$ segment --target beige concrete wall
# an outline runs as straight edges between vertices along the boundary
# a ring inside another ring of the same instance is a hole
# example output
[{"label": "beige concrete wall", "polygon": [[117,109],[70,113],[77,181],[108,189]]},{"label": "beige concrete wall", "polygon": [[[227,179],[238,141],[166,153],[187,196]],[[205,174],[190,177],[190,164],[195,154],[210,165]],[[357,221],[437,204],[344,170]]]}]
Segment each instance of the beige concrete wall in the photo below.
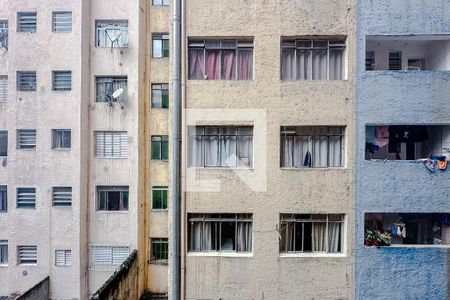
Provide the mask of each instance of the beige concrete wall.
[{"label": "beige concrete wall", "polygon": [[[315,298],[320,299],[353,298],[352,240],[353,232],[353,217],[354,103],[354,50],[355,46],[354,5],[353,1],[315,1],[303,2],[271,0],[262,2],[236,0],[216,2],[212,5],[206,0],[186,1],[186,37],[254,37],[254,79],[249,81],[202,81],[186,80],[186,108],[191,109],[235,109],[239,111],[226,111],[211,124],[231,124],[233,117],[240,118],[243,109],[253,110],[258,109],[266,113],[265,129],[255,123],[254,134],[254,149],[266,148],[266,154],[255,158],[254,167],[250,173],[257,177],[261,168],[266,167],[266,190],[254,191],[233,170],[217,169],[199,169],[193,173],[187,173],[188,182],[193,179],[220,179],[220,192],[186,192],[187,213],[232,212],[253,214],[253,250],[251,255],[232,254],[228,255],[187,254],[186,279],[186,299],[296,299]],[[306,35],[347,36],[347,80],[337,81],[280,81],[280,40],[282,36],[301,36]],[[286,125],[346,125],[346,163],[344,168],[314,169],[280,169],[280,127]],[[278,228],[280,213],[346,213],[345,253],[336,255],[280,255]],[[254,120],[249,116],[250,124]]]}]

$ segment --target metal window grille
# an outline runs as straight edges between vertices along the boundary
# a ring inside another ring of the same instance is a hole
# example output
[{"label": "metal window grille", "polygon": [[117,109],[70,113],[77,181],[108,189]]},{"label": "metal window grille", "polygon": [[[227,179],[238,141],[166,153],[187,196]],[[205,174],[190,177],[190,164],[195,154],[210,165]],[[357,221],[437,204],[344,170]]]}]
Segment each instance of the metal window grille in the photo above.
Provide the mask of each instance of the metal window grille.
[{"label": "metal window grille", "polygon": [[92,265],[120,265],[129,255],[129,247],[125,246],[92,246]]},{"label": "metal window grille", "polygon": [[52,192],[52,198],[53,206],[71,206],[72,204],[72,187],[53,187]]},{"label": "metal window grille", "polygon": [[188,214],[188,247],[189,251],[198,252],[223,251],[252,252],[252,239],[253,229],[252,214],[247,214],[243,213],[237,214],[219,214]]},{"label": "metal window grille", "polygon": [[127,158],[128,154],[128,139],[127,132],[111,131],[96,131],[95,134],[95,152],[97,157],[106,158]]},{"label": "metal window grille", "polygon": [[36,71],[18,71],[17,74],[16,78],[17,82],[17,90],[20,91],[36,91],[37,81]]},{"label": "metal window grille", "polygon": [[0,185],[0,212],[7,212],[8,208],[7,201],[7,186],[5,185]]},{"label": "metal window grille", "polygon": [[152,84],[151,87],[151,92],[152,108],[168,108],[169,106],[169,85],[167,84]]},{"label": "metal window grille", "polygon": [[6,20],[0,20],[0,48],[4,47],[4,48],[8,49],[8,33],[9,35],[8,21]]},{"label": "metal window grille", "polygon": [[3,156],[7,156],[8,152],[8,131],[0,131],[0,157]]},{"label": "metal window grille", "polygon": [[282,50],[281,71],[281,80],[343,80],[345,72],[345,40],[321,40],[323,39],[311,40],[306,39],[304,40],[283,40],[281,46]]},{"label": "metal window grille", "polygon": [[55,149],[70,149],[71,147],[71,130],[65,129],[53,129],[52,132],[52,148]]},{"label": "metal window grille", "polygon": [[152,136],[151,139],[151,159],[156,160],[168,160],[168,136]]},{"label": "metal window grille", "polygon": [[98,201],[97,210],[100,211],[128,211],[129,191],[129,186],[97,186],[97,197]]},{"label": "metal window grille", "polygon": [[400,51],[390,51],[389,54],[389,70],[402,70],[402,52]]},{"label": "metal window grille", "polygon": [[18,32],[36,32],[37,28],[37,13],[35,12],[18,12],[17,15],[17,28]]},{"label": "metal window grille", "polygon": [[150,261],[153,262],[164,262],[168,260],[168,246],[169,248],[168,242],[168,238],[151,238],[151,250]]},{"label": "metal window grille", "polygon": [[96,23],[96,47],[107,47],[116,48],[114,47],[123,48],[128,47],[128,20],[97,20]]},{"label": "metal window grille", "polygon": [[0,265],[8,265],[8,240],[0,240]]},{"label": "metal window grille", "polygon": [[157,210],[166,210],[168,206],[167,207],[168,193],[168,188],[166,187],[153,187],[152,190],[152,209]]},{"label": "metal window grille", "polygon": [[53,12],[53,31],[56,32],[71,32],[72,30],[72,12]]},{"label": "metal window grille", "polygon": [[71,86],[72,72],[70,71],[53,71],[52,73],[53,77],[52,80],[53,86],[53,90],[56,91],[69,91],[71,90]]},{"label": "metal window grille", "polygon": [[126,100],[127,96],[127,76],[114,76],[112,77],[96,77],[96,102],[107,102],[112,101],[112,94],[120,88],[124,88],[124,93],[119,97],[118,101],[122,101]]},{"label": "metal window grille", "polygon": [[366,51],[365,64],[365,69],[368,70],[375,70],[375,52],[373,51]]},{"label": "metal window grille", "polygon": [[344,214],[281,214],[280,223],[280,252],[296,253],[297,252],[315,252],[336,253],[343,252],[344,224]]},{"label": "metal window grille", "polygon": [[152,57],[157,58],[169,57],[169,35],[167,34],[153,34],[152,37]]},{"label": "metal window grille", "polygon": [[1,75],[0,78],[0,103],[6,102],[8,99],[8,76],[4,75]]},{"label": "metal window grille", "polygon": [[190,166],[203,167],[234,167],[239,166],[252,167],[253,163],[253,127],[247,126],[193,126],[188,129],[189,133],[189,160]]},{"label": "metal window grille", "polygon": [[36,206],[36,189],[34,188],[17,188],[17,208],[35,208]]},{"label": "metal window grille", "polygon": [[36,147],[36,130],[26,129],[22,129],[24,130],[18,130],[18,149],[35,149]]},{"label": "metal window grille", "polygon": [[18,264],[37,264],[37,246],[27,245],[25,246],[19,246],[17,247],[18,251]]},{"label": "metal window grille", "polygon": [[72,259],[71,250],[55,250],[55,266],[71,266],[72,264]]},{"label": "metal window grille", "polygon": [[304,167],[343,167],[345,162],[345,127],[339,126],[301,126],[297,127],[289,126],[283,126],[281,129],[281,167],[301,168]]}]

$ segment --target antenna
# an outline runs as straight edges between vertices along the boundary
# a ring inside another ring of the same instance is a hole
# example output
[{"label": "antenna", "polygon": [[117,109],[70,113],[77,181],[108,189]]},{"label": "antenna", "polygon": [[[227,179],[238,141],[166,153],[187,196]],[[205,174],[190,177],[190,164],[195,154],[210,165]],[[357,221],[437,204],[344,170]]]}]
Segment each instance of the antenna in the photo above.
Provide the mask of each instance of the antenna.
[{"label": "antenna", "polygon": [[113,92],[112,97],[112,98],[116,99],[118,98],[123,94],[124,90],[123,88],[121,88],[117,89],[117,90]]},{"label": "antenna", "polygon": [[121,102],[120,96],[124,93],[124,88],[120,88],[116,90],[111,94],[107,94],[106,97],[110,106],[112,107],[113,106],[113,102],[119,102],[122,110],[124,108],[124,104],[122,100]]}]

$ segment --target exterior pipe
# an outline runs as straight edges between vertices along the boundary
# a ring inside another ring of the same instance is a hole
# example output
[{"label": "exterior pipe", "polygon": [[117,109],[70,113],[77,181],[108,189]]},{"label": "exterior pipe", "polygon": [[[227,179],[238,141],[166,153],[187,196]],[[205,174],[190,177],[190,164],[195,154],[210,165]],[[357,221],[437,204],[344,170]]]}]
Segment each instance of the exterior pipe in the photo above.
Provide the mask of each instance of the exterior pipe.
[{"label": "exterior pipe", "polygon": [[179,290],[180,284],[180,253],[179,249],[180,215],[180,144],[181,141],[180,136],[181,113],[180,115],[181,101],[181,14],[181,0],[175,0],[173,3],[173,33],[172,44],[173,42],[172,53],[173,57],[172,64],[173,83],[172,88],[172,114],[171,155],[172,181],[171,194],[172,214],[171,251],[172,255],[171,268],[171,300],[180,300],[180,294]]}]

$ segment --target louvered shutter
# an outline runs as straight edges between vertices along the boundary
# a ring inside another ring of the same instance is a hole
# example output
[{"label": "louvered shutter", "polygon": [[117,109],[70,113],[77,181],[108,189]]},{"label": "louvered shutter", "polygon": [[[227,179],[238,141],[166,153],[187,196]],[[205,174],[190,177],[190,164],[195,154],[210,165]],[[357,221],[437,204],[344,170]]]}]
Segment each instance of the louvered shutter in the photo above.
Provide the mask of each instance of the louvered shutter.
[{"label": "louvered shutter", "polygon": [[72,262],[71,254],[71,250],[56,250],[55,253],[55,265],[58,266],[71,266]]},{"label": "louvered shutter", "polygon": [[53,205],[56,206],[71,206],[72,198],[72,188],[70,187],[54,187],[52,193]]},{"label": "louvered shutter", "polygon": [[37,13],[35,12],[20,12],[16,15],[18,16],[18,21],[17,25],[18,27],[18,32],[36,32],[37,26]]},{"label": "louvered shutter", "polygon": [[17,207],[20,208],[35,208],[36,206],[36,195],[35,188],[18,188],[17,191]]},{"label": "louvered shutter", "polygon": [[36,130],[19,130],[18,133],[18,148],[21,149],[31,149],[36,148]]},{"label": "louvered shutter", "polygon": [[129,247],[113,247],[112,250],[112,264],[115,265],[119,265],[125,260],[126,260],[129,254]]},{"label": "louvered shutter", "polygon": [[53,90],[56,91],[70,91],[71,89],[71,71],[53,71]]},{"label": "louvered shutter", "polygon": [[53,15],[53,31],[58,32],[71,32],[72,30],[72,12],[54,12]]},{"label": "louvered shutter", "polygon": [[112,248],[107,246],[93,246],[92,249],[92,261],[94,265],[111,265],[112,263]]},{"label": "louvered shutter", "polygon": [[36,91],[37,80],[36,73],[37,72],[30,72],[18,71],[17,74],[16,78],[17,82],[17,90],[20,91]]},{"label": "louvered shutter", "polygon": [[0,103],[5,102],[7,101],[8,97],[8,76],[0,76]]},{"label": "louvered shutter", "polygon": [[18,246],[18,258],[19,264],[36,264],[37,262],[37,246]]},{"label": "louvered shutter", "polygon": [[97,157],[114,158],[126,158],[128,155],[128,139],[127,132],[95,132],[95,139],[96,145],[95,149]]}]

